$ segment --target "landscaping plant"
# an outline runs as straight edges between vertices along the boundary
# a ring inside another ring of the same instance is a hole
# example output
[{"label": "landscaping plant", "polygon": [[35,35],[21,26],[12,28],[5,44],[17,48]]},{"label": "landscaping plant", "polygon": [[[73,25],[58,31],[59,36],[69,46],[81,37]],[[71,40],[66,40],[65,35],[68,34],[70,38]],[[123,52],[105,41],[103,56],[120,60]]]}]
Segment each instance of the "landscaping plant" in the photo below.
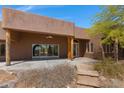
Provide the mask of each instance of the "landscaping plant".
[{"label": "landscaping plant", "polygon": [[[102,11],[97,14],[94,19],[94,23],[91,29],[90,29],[91,31],[90,32],[94,35],[102,36],[101,37],[101,43],[100,45],[104,44],[109,45],[114,44],[114,57],[116,62],[118,62],[118,49],[119,47],[124,48],[124,6],[103,6],[101,7]],[[101,49],[103,53],[102,52],[103,56],[104,57],[105,57],[104,55],[104,51],[105,50]]]},{"label": "landscaping plant", "polygon": [[53,68],[34,69],[20,72],[18,75],[18,84],[17,82],[16,87],[29,87],[44,88],[64,88],[69,86],[67,85],[70,85],[76,78],[76,72],[75,67],[69,64],[60,64],[62,65],[58,65],[51,67]]},{"label": "landscaping plant", "polygon": [[124,64],[120,64],[115,62],[110,58],[106,58],[104,61],[101,61],[94,64],[94,69],[96,70],[102,75],[108,78],[120,79],[124,79]]}]

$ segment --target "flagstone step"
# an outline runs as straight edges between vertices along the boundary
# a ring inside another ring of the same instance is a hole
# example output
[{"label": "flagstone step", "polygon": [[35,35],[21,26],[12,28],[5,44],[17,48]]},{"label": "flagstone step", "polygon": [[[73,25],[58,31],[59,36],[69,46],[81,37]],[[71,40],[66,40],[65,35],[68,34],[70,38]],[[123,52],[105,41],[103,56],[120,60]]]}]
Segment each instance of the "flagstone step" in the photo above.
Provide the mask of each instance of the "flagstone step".
[{"label": "flagstone step", "polygon": [[77,85],[77,88],[94,88],[94,87],[83,85]]},{"label": "flagstone step", "polygon": [[94,70],[93,65],[89,64],[77,64],[76,67],[77,65],[77,70]]},{"label": "flagstone step", "polygon": [[83,76],[78,75],[77,84],[80,85],[94,87],[100,87],[99,84],[100,83],[98,78],[97,77]]},{"label": "flagstone step", "polygon": [[92,71],[88,70],[90,71],[86,70],[78,70],[77,73],[79,75],[90,76],[94,77],[98,77],[99,75],[100,74],[96,71]]}]

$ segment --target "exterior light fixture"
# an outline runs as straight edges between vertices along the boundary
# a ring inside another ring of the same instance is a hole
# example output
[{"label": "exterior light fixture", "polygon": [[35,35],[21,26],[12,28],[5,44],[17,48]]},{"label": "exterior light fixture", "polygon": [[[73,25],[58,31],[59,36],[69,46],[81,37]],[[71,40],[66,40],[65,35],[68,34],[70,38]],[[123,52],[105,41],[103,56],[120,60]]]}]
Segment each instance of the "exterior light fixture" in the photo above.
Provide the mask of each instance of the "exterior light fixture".
[{"label": "exterior light fixture", "polygon": [[54,37],[52,36],[48,36],[45,38],[51,39]]}]

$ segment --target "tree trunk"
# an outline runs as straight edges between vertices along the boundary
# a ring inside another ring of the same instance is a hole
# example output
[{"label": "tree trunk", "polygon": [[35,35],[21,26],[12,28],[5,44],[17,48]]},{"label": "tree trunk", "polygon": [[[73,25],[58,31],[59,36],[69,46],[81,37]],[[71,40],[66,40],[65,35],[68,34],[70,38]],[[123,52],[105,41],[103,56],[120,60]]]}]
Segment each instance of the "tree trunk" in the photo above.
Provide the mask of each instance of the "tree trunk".
[{"label": "tree trunk", "polygon": [[115,42],[114,47],[115,45],[115,54],[114,52],[115,56],[115,60],[118,64],[118,39],[116,39]]},{"label": "tree trunk", "polygon": [[104,49],[102,44],[100,44],[102,55],[102,59],[105,60],[105,54]]}]

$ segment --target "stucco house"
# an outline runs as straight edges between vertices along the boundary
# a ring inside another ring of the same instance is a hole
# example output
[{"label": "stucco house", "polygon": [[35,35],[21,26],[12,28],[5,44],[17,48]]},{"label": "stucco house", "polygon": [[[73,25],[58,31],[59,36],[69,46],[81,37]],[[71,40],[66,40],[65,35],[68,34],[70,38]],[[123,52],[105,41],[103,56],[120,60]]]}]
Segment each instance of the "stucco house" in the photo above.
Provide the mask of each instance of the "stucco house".
[{"label": "stucco house", "polygon": [[[42,59],[61,58],[65,58],[72,59],[76,57],[82,57],[86,56],[91,57],[95,57],[95,55],[100,55],[99,39],[93,38],[91,38],[85,30],[85,29],[75,26],[75,24],[71,22],[67,22],[62,20],[55,19],[44,16],[37,15],[24,12],[6,8],[2,8],[2,20],[0,23],[0,61],[4,61],[6,60],[7,65],[10,65],[10,62],[14,60],[23,60]],[[108,52],[111,52],[110,48]],[[107,49],[109,48],[108,46]]]}]

